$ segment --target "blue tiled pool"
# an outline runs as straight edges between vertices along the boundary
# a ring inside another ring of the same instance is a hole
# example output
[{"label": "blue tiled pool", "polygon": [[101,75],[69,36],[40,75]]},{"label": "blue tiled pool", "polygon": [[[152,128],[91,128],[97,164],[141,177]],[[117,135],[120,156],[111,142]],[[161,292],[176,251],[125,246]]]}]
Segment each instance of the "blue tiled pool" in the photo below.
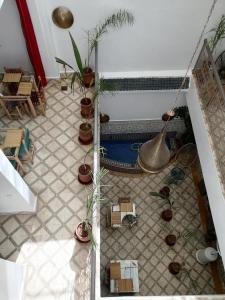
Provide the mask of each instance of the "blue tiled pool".
[{"label": "blue tiled pool", "polygon": [[[132,139],[134,140],[111,140],[101,141],[101,146],[105,148],[105,153],[104,157],[111,160],[130,164],[135,164],[137,160],[138,154],[138,150],[142,143],[146,142],[147,140],[142,141],[144,140]],[[169,139],[166,139],[169,147],[170,149],[170,144]]]}]

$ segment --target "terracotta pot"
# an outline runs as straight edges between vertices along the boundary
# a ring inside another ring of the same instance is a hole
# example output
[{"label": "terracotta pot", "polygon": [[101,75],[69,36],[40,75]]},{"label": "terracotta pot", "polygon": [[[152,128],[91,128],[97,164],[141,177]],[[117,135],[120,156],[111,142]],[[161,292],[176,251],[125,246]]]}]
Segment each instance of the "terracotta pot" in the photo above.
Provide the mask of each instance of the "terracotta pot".
[{"label": "terracotta pot", "polygon": [[165,197],[169,197],[170,192],[170,188],[167,186],[165,186],[158,192]]},{"label": "terracotta pot", "polygon": [[100,114],[100,123],[105,123],[109,122],[110,118],[107,114],[101,113]]},{"label": "terracotta pot", "polygon": [[176,244],[176,240],[177,240],[175,235],[171,234],[170,234],[166,236],[165,241],[168,246],[174,246]]},{"label": "terracotta pot", "polygon": [[93,107],[92,102],[90,98],[82,98],[80,103],[81,107],[81,116],[85,118],[92,118],[93,116]]},{"label": "terracotta pot", "polygon": [[[86,243],[90,241],[90,238],[88,232],[85,228],[85,222],[80,222],[82,223],[79,223],[75,230],[74,235],[74,236],[79,242]],[[90,223],[89,226],[91,227]]]},{"label": "terracotta pot", "polygon": [[91,166],[87,164],[83,164],[79,167],[78,172],[78,181],[82,184],[87,185],[92,183],[92,179]]},{"label": "terracotta pot", "polygon": [[86,123],[82,123],[80,126],[79,131],[79,138],[78,138],[80,143],[84,145],[88,145],[92,143],[93,139],[92,126],[90,124]]},{"label": "terracotta pot", "polygon": [[168,210],[164,210],[161,215],[162,219],[167,222],[171,221],[173,216],[172,210],[170,209],[166,209]]},{"label": "terracotta pot", "polygon": [[89,67],[87,67],[83,69],[83,83],[86,88],[88,88],[94,86],[95,80],[95,74],[91,68]]},{"label": "terracotta pot", "polygon": [[222,67],[219,71],[219,73],[220,79],[225,80],[225,68]]},{"label": "terracotta pot", "polygon": [[165,113],[162,115],[162,120],[165,121],[171,121],[175,116],[175,115],[174,111],[169,111]]},{"label": "terracotta pot", "polygon": [[174,275],[177,275],[181,270],[181,264],[177,262],[173,262],[169,264],[168,268],[170,273]]}]

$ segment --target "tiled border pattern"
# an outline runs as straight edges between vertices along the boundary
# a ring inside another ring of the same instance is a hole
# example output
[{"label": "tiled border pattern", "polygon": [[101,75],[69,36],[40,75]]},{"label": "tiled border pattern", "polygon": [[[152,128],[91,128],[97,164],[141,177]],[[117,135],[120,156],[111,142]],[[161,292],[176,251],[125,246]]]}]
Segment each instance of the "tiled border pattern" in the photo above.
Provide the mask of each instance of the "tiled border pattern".
[{"label": "tiled border pattern", "polygon": [[[101,131],[101,135],[106,134],[110,134],[126,133],[130,134],[131,133],[135,133],[160,132],[163,127],[166,123],[160,120],[138,120],[136,121],[111,121],[107,123],[102,123],[100,129]],[[175,119],[167,123],[167,130],[168,132],[172,131],[176,131],[180,136],[185,130],[185,126],[183,120],[179,119]]]},{"label": "tiled border pattern", "polygon": [[[146,77],[140,78],[142,77],[138,78],[109,78],[103,79],[100,81],[104,81],[107,85],[111,85],[114,86],[117,91],[121,91],[142,90],[174,90],[179,89],[184,78],[182,77]],[[189,86],[189,78],[187,78],[184,85],[183,89],[187,89]]]}]

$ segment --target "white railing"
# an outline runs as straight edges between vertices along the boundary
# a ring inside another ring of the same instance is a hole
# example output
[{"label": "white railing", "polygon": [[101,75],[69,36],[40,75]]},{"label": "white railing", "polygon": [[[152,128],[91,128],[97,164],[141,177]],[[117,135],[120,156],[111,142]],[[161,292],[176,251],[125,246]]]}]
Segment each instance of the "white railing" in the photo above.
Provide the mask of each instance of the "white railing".
[{"label": "white railing", "polygon": [[[95,202],[93,207],[92,226],[93,235],[96,245],[96,247],[92,249],[91,258],[91,281],[90,300],[100,299],[100,209],[99,204]],[[94,105],[94,143],[93,166],[93,178],[94,184],[97,184],[97,179],[100,169],[99,147],[100,145],[100,130],[99,107],[99,100],[97,96]],[[95,49],[95,85],[98,86],[99,77],[98,70],[98,44],[96,44]],[[99,188],[101,187],[97,187],[98,190],[96,190],[93,196],[94,198],[100,193]]]}]

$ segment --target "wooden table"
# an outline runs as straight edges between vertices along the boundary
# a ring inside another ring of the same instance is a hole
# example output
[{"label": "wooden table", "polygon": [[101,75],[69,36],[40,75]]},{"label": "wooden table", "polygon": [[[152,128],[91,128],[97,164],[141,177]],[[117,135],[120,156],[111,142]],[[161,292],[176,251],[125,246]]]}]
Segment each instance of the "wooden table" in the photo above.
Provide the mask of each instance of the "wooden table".
[{"label": "wooden table", "polygon": [[[34,76],[33,75],[29,76],[24,76],[23,77],[21,73],[4,73],[2,81],[2,84],[18,83],[18,87],[16,95],[2,94],[0,92],[0,103],[7,116],[11,119],[11,116],[9,111],[7,108],[6,103],[11,101],[16,102],[27,103],[31,113],[33,117],[37,117],[37,113],[31,100],[31,96],[32,90],[36,91],[37,95],[39,95],[38,87],[37,87]],[[30,78],[30,81],[26,82],[22,81],[25,77]],[[38,98],[40,102],[42,101]]]},{"label": "wooden table", "polygon": [[114,260],[110,261],[110,292],[113,293],[138,293],[139,291],[139,286],[138,265],[138,261],[136,260]]},{"label": "wooden table", "polygon": [[131,215],[135,217],[136,217],[136,213],[135,204],[131,202],[127,202],[129,203],[111,204],[111,227],[120,227],[122,226],[122,222],[125,216]]}]

